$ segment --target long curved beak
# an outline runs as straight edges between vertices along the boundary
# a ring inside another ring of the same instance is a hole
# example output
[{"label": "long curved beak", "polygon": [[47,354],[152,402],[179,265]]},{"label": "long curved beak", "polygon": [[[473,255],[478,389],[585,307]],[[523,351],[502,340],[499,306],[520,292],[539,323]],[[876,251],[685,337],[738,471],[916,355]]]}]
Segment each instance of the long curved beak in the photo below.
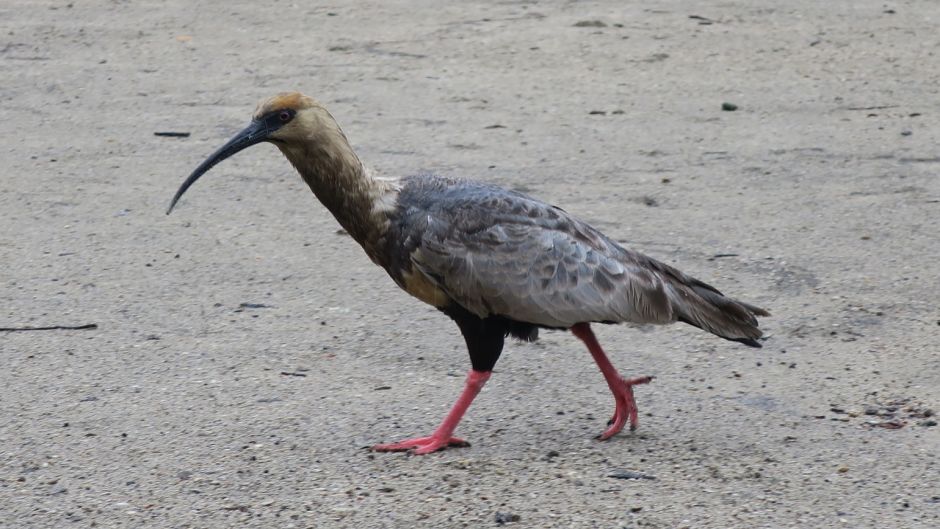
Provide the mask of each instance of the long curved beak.
[{"label": "long curved beak", "polygon": [[195,169],[189,177],[182,184],[174,196],[166,213],[169,215],[182,195],[204,174],[217,164],[237,153],[253,145],[267,140],[271,131],[264,120],[259,119],[254,121],[248,126],[237,134],[224,145],[213,153]]}]

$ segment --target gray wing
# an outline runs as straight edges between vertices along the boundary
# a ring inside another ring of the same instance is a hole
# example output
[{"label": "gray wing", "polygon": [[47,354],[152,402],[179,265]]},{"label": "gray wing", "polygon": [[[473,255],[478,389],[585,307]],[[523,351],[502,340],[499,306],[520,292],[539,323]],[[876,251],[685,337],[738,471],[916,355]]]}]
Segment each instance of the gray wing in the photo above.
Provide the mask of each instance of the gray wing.
[{"label": "gray wing", "polygon": [[621,247],[587,224],[554,207],[532,198],[496,187],[469,183],[458,183],[440,192],[422,208],[420,238],[410,255],[411,263],[457,303],[479,316],[498,315],[543,326],[566,328],[580,322],[598,321],[613,322],[666,323],[677,320],[669,300],[669,288],[664,277],[649,266],[652,260]]}]

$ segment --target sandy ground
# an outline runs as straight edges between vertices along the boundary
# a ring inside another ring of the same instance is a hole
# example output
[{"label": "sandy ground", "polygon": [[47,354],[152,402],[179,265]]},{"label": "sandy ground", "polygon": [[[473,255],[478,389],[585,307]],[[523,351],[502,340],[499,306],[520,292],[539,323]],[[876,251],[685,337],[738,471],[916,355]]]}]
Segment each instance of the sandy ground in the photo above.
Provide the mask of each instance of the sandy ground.
[{"label": "sandy ground", "polygon": [[[940,406],[938,103],[940,96],[940,3],[932,1],[466,2],[450,7],[419,0],[311,6],[306,2],[112,2],[6,0],[0,4],[0,191],[0,327],[97,324],[97,330],[0,332],[0,525],[4,528],[113,527],[712,527],[940,527],[940,430],[930,412]],[[536,345],[512,344],[459,430],[474,446],[423,457],[369,453],[365,445],[430,432],[454,400],[469,362],[455,325],[399,290],[339,228],[273,147],[255,147],[218,167],[191,190],[171,217],[163,213],[179,183],[205,156],[246,123],[258,99],[289,88],[309,92],[327,103],[364,159],[389,176],[424,171],[489,180],[532,193],[591,221],[610,235],[773,312],[764,349],[748,349],[685,326],[650,329],[603,327],[597,331],[625,375],[655,374],[655,383],[638,389],[641,429],[602,444],[594,440],[614,406],[587,351],[568,333],[545,333]],[[189,138],[156,137],[156,131],[191,131]],[[611,478],[627,470],[656,479]]]}]

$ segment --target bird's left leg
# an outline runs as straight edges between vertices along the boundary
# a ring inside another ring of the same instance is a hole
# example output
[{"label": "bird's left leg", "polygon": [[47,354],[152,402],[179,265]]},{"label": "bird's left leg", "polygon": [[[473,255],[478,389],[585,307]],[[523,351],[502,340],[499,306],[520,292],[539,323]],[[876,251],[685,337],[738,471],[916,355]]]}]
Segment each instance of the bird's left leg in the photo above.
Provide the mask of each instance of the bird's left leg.
[{"label": "bird's left leg", "polygon": [[601,440],[605,440],[620,432],[628,419],[630,423],[630,429],[635,430],[638,424],[638,412],[633,393],[632,386],[649,383],[653,377],[649,376],[628,379],[622,377],[608,359],[596,338],[588,323],[580,323],[570,328],[572,333],[584,342],[605,378],[616,402],[615,412],[607,430],[597,437]]},{"label": "bird's left leg", "polygon": [[468,372],[465,386],[463,391],[444,420],[430,436],[410,439],[395,443],[379,444],[372,447],[374,451],[405,451],[412,450],[415,455],[423,455],[452,446],[469,446],[468,442],[452,436],[459,422],[475,398],[491,375],[491,371],[477,371],[472,369]]},{"label": "bird's left leg", "polygon": [[480,318],[457,305],[443,310],[447,314],[457,323],[466,342],[471,359],[472,369],[468,372],[464,389],[444,420],[431,436],[411,439],[396,443],[375,445],[372,449],[376,451],[410,451],[417,455],[427,454],[452,446],[470,446],[466,441],[452,436],[459,422],[488,379],[502,351],[506,330],[504,325],[498,320]]}]

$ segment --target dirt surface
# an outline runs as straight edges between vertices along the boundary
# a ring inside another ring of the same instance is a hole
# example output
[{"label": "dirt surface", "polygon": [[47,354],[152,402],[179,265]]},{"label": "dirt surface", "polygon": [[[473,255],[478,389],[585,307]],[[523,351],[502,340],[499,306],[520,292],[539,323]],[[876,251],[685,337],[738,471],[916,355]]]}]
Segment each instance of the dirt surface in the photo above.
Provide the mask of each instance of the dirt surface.
[{"label": "dirt surface", "polygon": [[[930,411],[940,408],[938,101],[940,97],[940,3],[932,1],[528,2],[338,2],[318,8],[306,2],[54,2],[5,0],[0,6],[0,110],[4,124],[0,152],[0,327],[98,324],[97,329],[0,332],[0,527],[9,528],[96,527],[715,527],[940,527],[940,429]],[[594,440],[614,407],[590,355],[569,333],[547,332],[535,345],[512,343],[459,430],[474,446],[422,457],[367,452],[368,444],[431,432],[457,395],[469,363],[456,325],[399,290],[338,227],[274,147],[258,146],[217,167],[191,190],[171,217],[163,213],[179,183],[203,158],[246,124],[258,99],[290,88],[316,95],[330,108],[363,158],[387,176],[426,171],[487,180],[532,193],[594,223],[611,236],[772,312],[764,349],[750,349],[682,325],[652,329],[602,326],[596,330],[624,375],[656,375],[655,383],[637,389],[641,428],[603,443]],[[154,132],[190,132],[185,138],[155,136]]]}]

